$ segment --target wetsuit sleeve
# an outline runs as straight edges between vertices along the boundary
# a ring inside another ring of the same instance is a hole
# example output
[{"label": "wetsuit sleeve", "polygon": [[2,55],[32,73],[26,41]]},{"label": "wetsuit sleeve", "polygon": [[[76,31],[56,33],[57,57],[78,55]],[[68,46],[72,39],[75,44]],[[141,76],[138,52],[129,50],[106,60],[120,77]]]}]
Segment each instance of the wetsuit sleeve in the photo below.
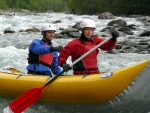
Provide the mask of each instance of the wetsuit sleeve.
[{"label": "wetsuit sleeve", "polygon": [[73,54],[71,53],[74,53],[75,49],[76,51],[75,45],[72,41],[68,43],[61,51],[58,58],[58,63],[62,68],[62,63],[67,61],[68,57]]},{"label": "wetsuit sleeve", "polygon": [[[110,39],[111,40],[109,40],[101,46],[99,48],[103,50],[108,51],[112,50],[115,46],[117,42],[118,41],[114,41]],[[97,36],[98,37],[94,37],[93,39],[94,41],[97,45],[103,41],[104,41],[104,39]]]},{"label": "wetsuit sleeve", "polygon": [[41,42],[42,41],[38,39],[34,39],[31,44],[29,50],[30,52],[31,50],[34,54],[41,55],[45,54],[50,53],[50,48],[52,47],[48,46],[43,46],[45,45]]}]

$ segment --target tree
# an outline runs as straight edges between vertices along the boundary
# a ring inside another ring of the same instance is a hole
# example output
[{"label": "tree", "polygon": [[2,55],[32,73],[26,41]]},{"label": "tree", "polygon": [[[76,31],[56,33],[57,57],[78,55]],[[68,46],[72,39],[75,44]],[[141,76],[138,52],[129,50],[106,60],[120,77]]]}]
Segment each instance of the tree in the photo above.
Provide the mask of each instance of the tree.
[{"label": "tree", "polygon": [[0,9],[7,9],[8,7],[5,1],[4,0],[0,0]]}]

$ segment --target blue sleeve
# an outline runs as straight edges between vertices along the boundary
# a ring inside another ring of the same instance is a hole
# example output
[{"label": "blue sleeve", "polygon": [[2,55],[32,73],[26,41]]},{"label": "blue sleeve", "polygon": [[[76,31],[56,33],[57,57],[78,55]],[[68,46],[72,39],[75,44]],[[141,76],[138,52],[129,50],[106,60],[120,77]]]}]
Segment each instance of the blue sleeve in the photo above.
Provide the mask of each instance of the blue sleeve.
[{"label": "blue sleeve", "polygon": [[30,52],[31,50],[34,54],[41,55],[46,54],[52,52],[50,50],[51,46],[44,46],[44,42],[42,42],[42,41],[38,39],[34,39],[30,45],[29,50]]},{"label": "blue sleeve", "polygon": [[[51,71],[54,73],[52,74],[58,75],[61,71],[61,69],[58,64],[58,52],[53,52],[53,61]],[[63,73],[63,75],[64,75],[64,74]]]}]

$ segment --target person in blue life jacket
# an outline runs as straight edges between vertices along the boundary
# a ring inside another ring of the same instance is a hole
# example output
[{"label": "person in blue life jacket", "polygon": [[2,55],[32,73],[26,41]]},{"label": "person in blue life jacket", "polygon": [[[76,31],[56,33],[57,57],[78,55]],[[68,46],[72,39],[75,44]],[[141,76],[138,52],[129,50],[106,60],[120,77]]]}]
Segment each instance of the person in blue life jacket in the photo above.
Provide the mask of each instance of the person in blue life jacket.
[{"label": "person in blue life jacket", "polygon": [[61,69],[58,64],[58,52],[60,52],[61,51],[63,47],[61,45],[56,47],[53,47],[52,44],[52,40],[54,37],[54,33],[56,32],[56,28],[54,24],[49,24],[47,25],[43,25],[45,26],[41,27],[41,33],[43,36],[44,37],[40,40],[41,39],[34,39],[30,45],[29,50],[28,58],[27,58],[29,65],[27,66],[28,74],[35,74],[46,75],[50,75],[50,76],[54,74],[54,75],[58,75],[61,71]]}]

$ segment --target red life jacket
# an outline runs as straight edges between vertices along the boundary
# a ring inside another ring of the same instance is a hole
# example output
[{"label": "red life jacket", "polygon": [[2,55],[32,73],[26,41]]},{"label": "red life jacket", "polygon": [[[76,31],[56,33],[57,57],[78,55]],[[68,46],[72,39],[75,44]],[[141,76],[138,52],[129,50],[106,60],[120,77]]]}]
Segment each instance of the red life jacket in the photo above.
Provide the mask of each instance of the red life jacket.
[{"label": "red life jacket", "polygon": [[[89,74],[100,73],[99,69],[98,68],[98,64],[97,66],[98,63],[97,58],[97,54],[98,54],[96,50],[94,51],[93,52],[89,54],[85,57],[82,59],[82,62],[84,66],[85,70],[82,71],[80,70],[81,71],[77,70],[74,70],[74,74],[76,75],[83,74],[83,71],[84,71],[85,74]],[[83,55],[90,50],[96,46],[93,42],[93,45],[84,45],[84,49],[82,55],[81,53],[81,57]]]},{"label": "red life jacket", "polygon": [[[39,58],[39,62],[43,63],[43,64],[51,66],[50,65],[52,64],[53,58],[53,54],[51,53],[47,53],[49,54],[40,55]],[[44,46],[50,46],[48,44],[44,44]]]},{"label": "red life jacket", "polygon": [[[84,63],[85,69],[91,69],[99,67],[97,65],[98,62],[97,61],[97,54],[96,50],[94,51],[82,59],[83,63]],[[84,50],[82,54],[83,55],[90,50],[95,47],[95,44],[92,45],[88,46],[90,45],[85,45]]]}]

